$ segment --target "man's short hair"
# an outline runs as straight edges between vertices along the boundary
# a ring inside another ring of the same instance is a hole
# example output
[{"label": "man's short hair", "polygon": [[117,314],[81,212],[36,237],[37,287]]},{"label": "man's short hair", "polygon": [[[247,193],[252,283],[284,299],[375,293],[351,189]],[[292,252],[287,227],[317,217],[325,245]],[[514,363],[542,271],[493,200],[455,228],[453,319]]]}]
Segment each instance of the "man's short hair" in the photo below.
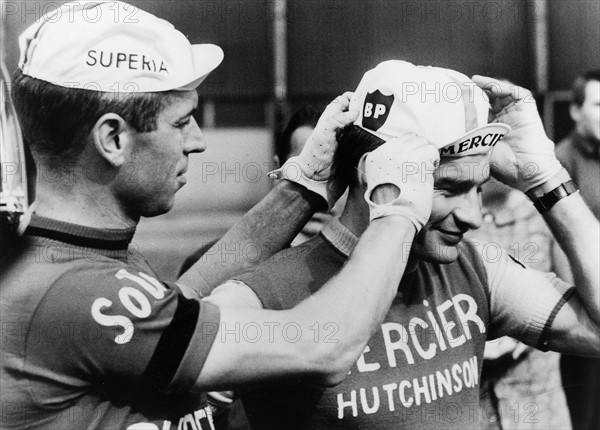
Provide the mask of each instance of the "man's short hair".
[{"label": "man's short hair", "polygon": [[112,112],[120,116],[138,132],[154,131],[157,126],[157,117],[172,95],[172,92],[142,93],[128,93],[114,94],[59,86],[25,75],[19,70],[15,75],[12,94],[15,107],[19,118],[26,144],[30,147],[36,162],[42,161],[46,168],[57,171],[67,170],[73,166],[84,148],[84,143],[93,126],[102,115]]},{"label": "man's short hair", "polygon": [[572,88],[572,104],[578,106],[582,106],[585,100],[585,89],[588,82],[593,81],[600,81],[600,70],[590,70],[575,79]]},{"label": "man's short hair", "polygon": [[323,111],[321,107],[311,104],[307,104],[298,109],[291,117],[277,142],[276,148],[276,154],[279,158],[279,162],[282,164],[290,157],[291,147],[291,137],[295,130],[303,126],[315,127]]},{"label": "man's short hair", "polygon": [[364,154],[374,150],[386,141],[366,131],[360,127],[353,124],[350,124],[337,132],[336,137],[338,143],[338,147],[334,155],[333,164],[333,173],[335,178],[340,180],[352,187],[357,185],[357,180],[356,169],[361,158]]}]

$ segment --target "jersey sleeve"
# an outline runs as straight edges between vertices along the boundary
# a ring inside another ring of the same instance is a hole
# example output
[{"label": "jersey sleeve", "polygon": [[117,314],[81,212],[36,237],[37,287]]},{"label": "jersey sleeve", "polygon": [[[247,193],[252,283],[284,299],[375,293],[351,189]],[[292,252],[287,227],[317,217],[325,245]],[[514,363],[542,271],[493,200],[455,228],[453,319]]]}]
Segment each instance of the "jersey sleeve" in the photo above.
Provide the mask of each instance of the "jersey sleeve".
[{"label": "jersey sleeve", "polygon": [[340,271],[346,260],[344,256],[327,243],[321,235],[317,236],[298,246],[281,251],[266,261],[254,267],[247,272],[233,277],[233,280],[242,282],[254,291],[265,309],[278,310],[291,309],[323,287],[328,281]]},{"label": "jersey sleeve", "polygon": [[506,335],[513,337],[527,344],[543,350],[545,346],[547,333],[551,326],[555,316],[574,291],[574,287],[558,278],[555,274],[541,272],[527,267],[499,247],[495,247],[495,252],[491,254],[483,251],[484,247],[480,247],[488,278],[488,283],[490,290],[490,337],[494,338]]},{"label": "jersey sleeve", "polygon": [[186,298],[177,287],[162,283],[154,277],[129,266],[103,265],[94,264],[67,272],[53,284],[35,311],[33,324],[40,328],[40,335],[27,340],[27,360],[30,365],[48,369],[63,377],[84,383],[98,381],[141,384],[164,391],[180,391],[190,389],[198,377],[218,330],[219,310],[215,305]]},{"label": "jersey sleeve", "polygon": [[240,282],[250,288],[256,295],[260,301],[264,309],[279,310],[291,309],[303,300],[310,296],[311,292],[296,281],[295,275],[299,272],[292,273],[288,276],[284,273],[285,267],[278,261],[269,261],[258,267],[233,278],[232,282]]}]

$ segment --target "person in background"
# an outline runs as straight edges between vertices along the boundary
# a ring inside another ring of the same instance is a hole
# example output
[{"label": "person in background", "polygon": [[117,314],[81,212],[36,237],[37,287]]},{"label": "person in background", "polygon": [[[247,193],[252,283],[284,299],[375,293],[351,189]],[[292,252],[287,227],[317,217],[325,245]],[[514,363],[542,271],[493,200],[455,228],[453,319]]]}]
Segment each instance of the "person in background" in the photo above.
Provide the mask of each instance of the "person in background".
[{"label": "person in background", "polygon": [[[579,187],[582,197],[597,218],[600,219],[600,70],[591,70],[576,78],[573,84],[570,113],[575,125],[571,134],[560,142],[555,149],[557,157]],[[596,358],[563,355],[561,359],[561,371],[574,430],[585,430],[596,429],[600,421],[600,359]],[[559,275],[567,280],[573,274],[565,273]]]},{"label": "person in background", "polygon": [[593,70],[585,73],[575,79],[572,89],[572,97],[569,111],[574,123],[574,129],[570,135],[558,143],[556,147],[556,154],[558,158],[580,188],[581,195],[596,217],[600,219],[600,70]]},{"label": "person in background", "polygon": [[[323,109],[321,106],[313,104],[305,104],[295,111],[290,118],[279,139],[276,139],[275,156],[275,161],[277,165],[282,165],[291,157],[298,155],[302,150],[308,138],[313,131],[318,119],[322,113]],[[321,211],[315,213],[292,242],[290,246],[295,246],[304,242],[319,233],[323,227],[331,218],[340,214],[345,204],[347,197],[346,191],[330,211],[325,212]]]},{"label": "person in background", "polygon": [[304,104],[294,112],[288,121],[280,136],[276,139],[275,150],[275,163],[279,166],[283,165],[290,157],[297,155],[301,152],[308,138],[316,126],[317,122],[323,111],[323,107],[315,104]]},{"label": "person in background", "polygon": [[[281,134],[276,140],[274,160],[277,166],[282,166],[290,157],[297,156],[302,150],[307,140],[313,131],[319,118],[323,112],[323,107],[312,104],[305,104],[293,113]],[[290,246],[295,246],[307,240],[317,234],[322,228],[332,217],[340,214],[344,206],[347,196],[347,192],[343,194],[330,211],[320,211],[316,212],[293,240]],[[182,274],[187,270],[207,252],[218,239],[215,239],[207,243],[185,259],[178,273]]]},{"label": "person in background", "polygon": [[[568,429],[571,425],[559,368],[560,355],[555,352],[544,352],[528,346],[510,337],[506,336],[486,343],[480,386],[481,398],[481,428],[490,430],[503,429]],[[503,249],[513,258],[536,270],[555,273],[568,263],[543,219],[523,193],[507,186],[492,178],[482,186],[482,226],[468,235],[471,240],[488,242],[487,255],[492,258]],[[494,151],[506,150],[505,144],[501,142],[496,145]]]}]

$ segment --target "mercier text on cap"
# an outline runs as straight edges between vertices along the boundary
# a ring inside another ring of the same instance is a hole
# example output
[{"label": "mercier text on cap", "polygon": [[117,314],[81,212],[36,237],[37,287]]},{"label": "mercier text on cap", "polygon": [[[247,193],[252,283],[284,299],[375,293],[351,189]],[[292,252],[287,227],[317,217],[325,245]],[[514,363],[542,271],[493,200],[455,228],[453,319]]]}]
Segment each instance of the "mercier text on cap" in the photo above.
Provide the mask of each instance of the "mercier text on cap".
[{"label": "mercier text on cap", "polygon": [[500,123],[488,123],[489,102],[484,92],[468,77],[454,70],[425,66],[417,66],[405,61],[390,60],[381,63],[371,70],[365,73],[354,94],[350,108],[356,108],[360,113],[354,124],[387,141],[407,133],[412,133],[423,136],[439,148],[441,156],[454,157],[487,153],[511,130],[510,126]]},{"label": "mercier text on cap", "polygon": [[115,1],[79,1],[67,3],[47,14],[26,30],[19,39],[21,53],[19,65],[23,74],[61,86],[108,92],[156,92],[172,90],[188,90],[196,88],[223,60],[223,52],[220,47],[210,44],[192,45],[184,35],[168,22],[127,3]]}]

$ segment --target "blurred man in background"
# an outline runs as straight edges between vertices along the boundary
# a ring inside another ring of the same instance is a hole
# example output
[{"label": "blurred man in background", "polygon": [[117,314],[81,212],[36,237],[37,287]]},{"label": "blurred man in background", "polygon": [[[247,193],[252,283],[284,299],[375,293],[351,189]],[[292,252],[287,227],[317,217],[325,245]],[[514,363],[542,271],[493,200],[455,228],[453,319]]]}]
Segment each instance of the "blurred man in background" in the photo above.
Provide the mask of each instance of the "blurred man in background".
[{"label": "blurred man in background", "polygon": [[572,98],[569,111],[574,123],[574,129],[568,137],[559,142],[556,148],[557,156],[566,169],[571,175],[580,188],[583,198],[597,218],[600,218],[600,70],[593,70],[581,75],[574,81],[572,89]]},{"label": "blurred man in background", "polygon": [[301,152],[308,138],[314,129],[323,111],[323,106],[312,104],[305,104],[299,108],[292,114],[280,135],[276,140],[275,145],[275,163],[279,166],[283,165],[290,157],[297,155]]},{"label": "blurred man in background", "polygon": [[[600,220],[600,70],[591,70],[575,79],[572,89],[572,100],[570,106],[570,114],[575,124],[573,132],[556,146],[556,153],[558,158],[579,187],[583,198],[596,217]],[[561,362],[562,376],[574,430],[589,430],[597,428],[600,420],[600,359],[563,355]],[[570,276],[566,273],[563,277]]]},{"label": "blurred man in background", "polygon": [[[294,112],[290,118],[280,137],[276,139],[275,150],[275,161],[278,166],[282,165],[291,157],[298,155],[302,150],[306,141],[312,132],[322,112],[322,108],[316,105],[306,104]],[[292,246],[302,243],[319,232],[323,226],[325,221],[328,217],[326,212],[316,212],[311,218],[292,242]]]},{"label": "blurred man in background", "polygon": [[[289,120],[279,139],[276,140],[276,163],[282,166],[290,157],[297,156],[301,152],[308,138],[313,131],[320,116],[324,108],[311,104],[306,104],[295,111]],[[332,217],[340,214],[345,204],[347,197],[347,193],[345,193],[330,211],[324,212],[320,211],[315,213],[292,242],[290,246],[295,246],[304,242],[319,233],[323,227]]]},{"label": "blurred man in background", "polygon": [[[311,104],[306,104],[294,112],[280,136],[275,139],[275,164],[279,167],[283,165],[289,158],[299,155],[308,139],[314,130],[319,118],[323,112],[323,107]],[[291,246],[295,246],[300,244],[319,233],[322,228],[332,217],[340,214],[344,206],[348,193],[344,193],[330,211],[320,211],[316,212],[292,241]],[[190,256],[186,258],[180,269],[180,274],[184,273],[210,249],[218,239],[212,241],[207,243]]]},{"label": "blurred man in background", "polygon": [[[323,112],[323,108],[312,104],[307,104],[298,109],[290,118],[286,126],[279,137],[275,139],[275,151],[274,160],[276,165],[280,167],[291,157],[299,155],[308,139],[314,130],[319,118]],[[292,242],[292,245],[296,245],[305,241],[319,232],[324,224],[331,216],[326,212],[319,211],[315,213]],[[214,240],[204,245],[185,260],[180,269],[180,275],[186,271],[215,244],[218,239]],[[345,200],[343,196],[335,205],[332,211],[336,210]]]}]

